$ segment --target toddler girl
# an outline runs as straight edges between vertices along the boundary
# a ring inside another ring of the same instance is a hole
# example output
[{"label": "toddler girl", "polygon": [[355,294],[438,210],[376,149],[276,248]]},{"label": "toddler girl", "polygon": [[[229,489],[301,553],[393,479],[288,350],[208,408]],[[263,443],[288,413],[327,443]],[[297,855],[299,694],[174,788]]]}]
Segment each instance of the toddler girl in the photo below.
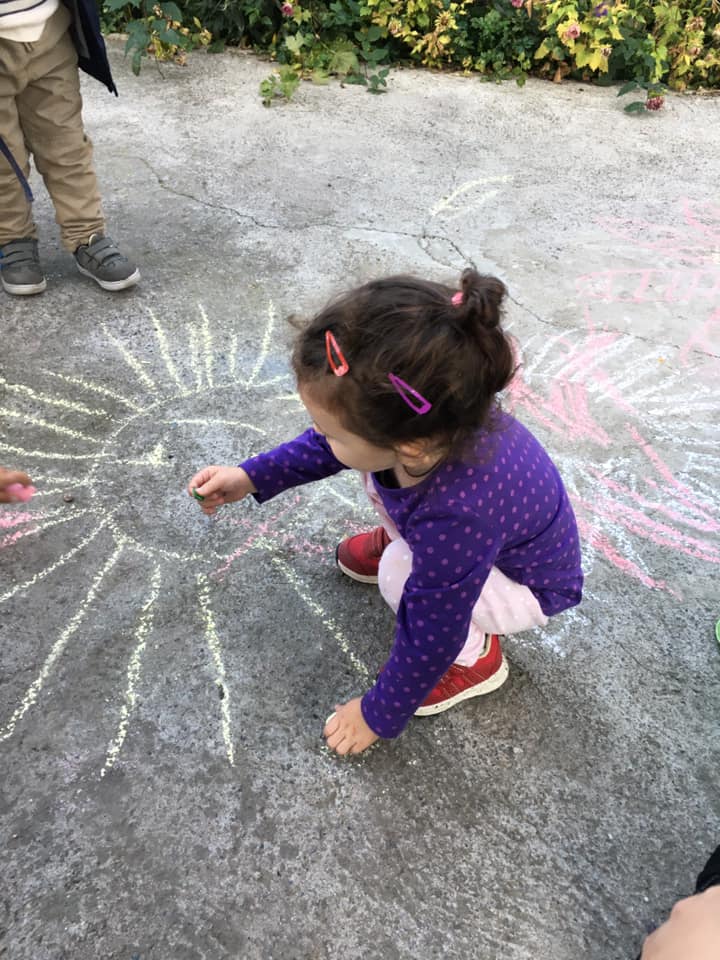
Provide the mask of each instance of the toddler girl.
[{"label": "toddler girl", "polygon": [[581,601],[582,575],[576,522],[560,476],[545,450],[523,425],[499,408],[497,397],[514,375],[513,351],[499,320],[505,288],[499,280],[466,269],[460,291],[404,275],[373,281],[349,292],[325,308],[299,336],[292,356],[299,392],[313,425],[296,439],[233,467],[206,466],[189,481],[207,514],[250,493],[261,503],[293,486],[328,477],[347,467],[358,470],[383,526],[344,541],[337,549],[338,566],[353,579],[375,583],[398,617],[391,654],[370,691],[337,707],[323,729],[328,745],[340,754],[360,753],[378,739],[398,736],[413,715],[436,714],[463,700],[496,690],[509,674],[498,636],[545,624],[548,618]]}]

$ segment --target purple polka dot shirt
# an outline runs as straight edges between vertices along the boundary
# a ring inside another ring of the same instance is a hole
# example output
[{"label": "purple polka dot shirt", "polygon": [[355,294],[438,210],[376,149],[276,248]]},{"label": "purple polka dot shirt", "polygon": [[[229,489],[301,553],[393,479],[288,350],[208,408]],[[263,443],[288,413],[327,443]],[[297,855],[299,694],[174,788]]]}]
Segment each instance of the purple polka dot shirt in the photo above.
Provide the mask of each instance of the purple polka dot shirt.
[{"label": "purple polka dot shirt", "polygon": [[[479,433],[474,456],[442,464],[425,479],[409,489],[385,487],[377,474],[372,479],[387,512],[412,550],[412,568],[398,609],[395,641],[388,660],[372,689],[363,696],[362,709],[367,723],[382,738],[397,736],[433,687],[457,657],[467,638],[472,611],[493,566],[531,590],[548,617],[580,603],[583,579],[578,535],[574,515],[558,471],[541,445],[525,427],[508,414],[501,414],[496,429]],[[311,428],[292,441],[242,463],[258,491],[256,501],[263,502],[289,488],[333,475],[343,469],[322,436]]]}]

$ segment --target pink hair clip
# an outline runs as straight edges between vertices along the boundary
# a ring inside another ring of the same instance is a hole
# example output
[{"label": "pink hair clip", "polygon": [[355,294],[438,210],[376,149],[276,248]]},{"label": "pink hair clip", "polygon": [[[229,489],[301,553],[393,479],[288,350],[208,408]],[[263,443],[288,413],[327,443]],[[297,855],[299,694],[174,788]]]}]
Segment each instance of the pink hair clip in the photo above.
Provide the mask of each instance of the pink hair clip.
[{"label": "pink hair clip", "polygon": [[462,305],[463,301],[463,295],[461,291],[458,291],[452,296],[451,301],[454,306],[458,306]]},{"label": "pink hair clip", "polygon": [[[412,387],[393,373],[389,373],[388,377],[392,385],[403,400],[414,412],[420,415],[424,415],[432,408],[432,404],[417,391]],[[416,404],[412,398],[420,402]]]},{"label": "pink hair clip", "polygon": [[326,330],[325,337],[327,358],[332,371],[336,376],[341,377],[349,372],[349,365],[335,338],[330,330]]}]

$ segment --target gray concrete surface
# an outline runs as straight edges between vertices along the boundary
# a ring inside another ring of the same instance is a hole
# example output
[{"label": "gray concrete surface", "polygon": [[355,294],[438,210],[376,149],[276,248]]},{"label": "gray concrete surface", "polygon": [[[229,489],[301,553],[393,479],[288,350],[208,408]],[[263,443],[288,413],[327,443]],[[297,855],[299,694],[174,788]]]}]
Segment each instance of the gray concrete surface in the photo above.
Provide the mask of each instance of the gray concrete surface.
[{"label": "gray concrete surface", "polygon": [[[524,90],[461,77],[394,71],[387,96],[371,97],[359,88],[301,86],[292,105],[265,110],[256,91],[270,65],[244,55],[193,56],[185,69],[145,67],[137,81],[113,45],[120,100],[86,82],[86,113],[111,232],[140,261],[144,282],[128,295],[107,295],[81,278],[59,246],[50,203],[39,183],[36,209],[50,286],[40,299],[2,299],[2,462],[30,470],[41,492],[31,504],[2,511],[0,564],[2,829],[0,955],[11,960],[343,960],[631,958],[646,930],[690,884],[720,834],[720,661],[711,630],[718,615],[718,355],[720,351],[720,99],[673,98],[658,116],[626,117],[613,91],[530,82]],[[507,403],[548,444],[572,493],[584,537],[588,592],[582,606],[539,631],[506,639],[512,678],[498,694],[424,721],[355,762],[339,762],[321,748],[321,723],[336,700],[361,692],[389,649],[393,620],[374,591],[343,579],[331,562],[335,541],[372,521],[353,477],[344,476],[260,507],[243,504],[209,524],[183,495],[183,483],[199,464],[237,460],[304,427],[288,373],[289,313],[308,313],[349,282],[400,269],[452,281],[468,262],[501,275],[511,288],[508,316],[524,365]]]}]

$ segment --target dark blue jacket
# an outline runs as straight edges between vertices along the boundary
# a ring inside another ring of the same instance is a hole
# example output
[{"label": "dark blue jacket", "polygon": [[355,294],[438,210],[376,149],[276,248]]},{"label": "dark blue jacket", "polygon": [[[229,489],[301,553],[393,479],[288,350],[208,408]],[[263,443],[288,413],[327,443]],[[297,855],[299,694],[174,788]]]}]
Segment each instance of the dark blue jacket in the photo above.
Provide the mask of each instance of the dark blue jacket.
[{"label": "dark blue jacket", "polygon": [[[97,4],[92,0],[63,0],[68,8],[73,19],[70,29],[73,41],[78,54],[78,66],[84,71],[107,86],[110,92],[117,94],[117,89],[113,80],[101,31]],[[32,193],[26,179],[3,138],[0,135],[0,154],[4,155],[18,178],[28,199],[32,201]]]},{"label": "dark blue jacket", "polygon": [[63,0],[74,19],[70,29],[78,55],[78,65],[84,71],[107,86],[110,92],[117,94],[117,90],[113,80],[101,31],[97,4],[92,0]]}]

